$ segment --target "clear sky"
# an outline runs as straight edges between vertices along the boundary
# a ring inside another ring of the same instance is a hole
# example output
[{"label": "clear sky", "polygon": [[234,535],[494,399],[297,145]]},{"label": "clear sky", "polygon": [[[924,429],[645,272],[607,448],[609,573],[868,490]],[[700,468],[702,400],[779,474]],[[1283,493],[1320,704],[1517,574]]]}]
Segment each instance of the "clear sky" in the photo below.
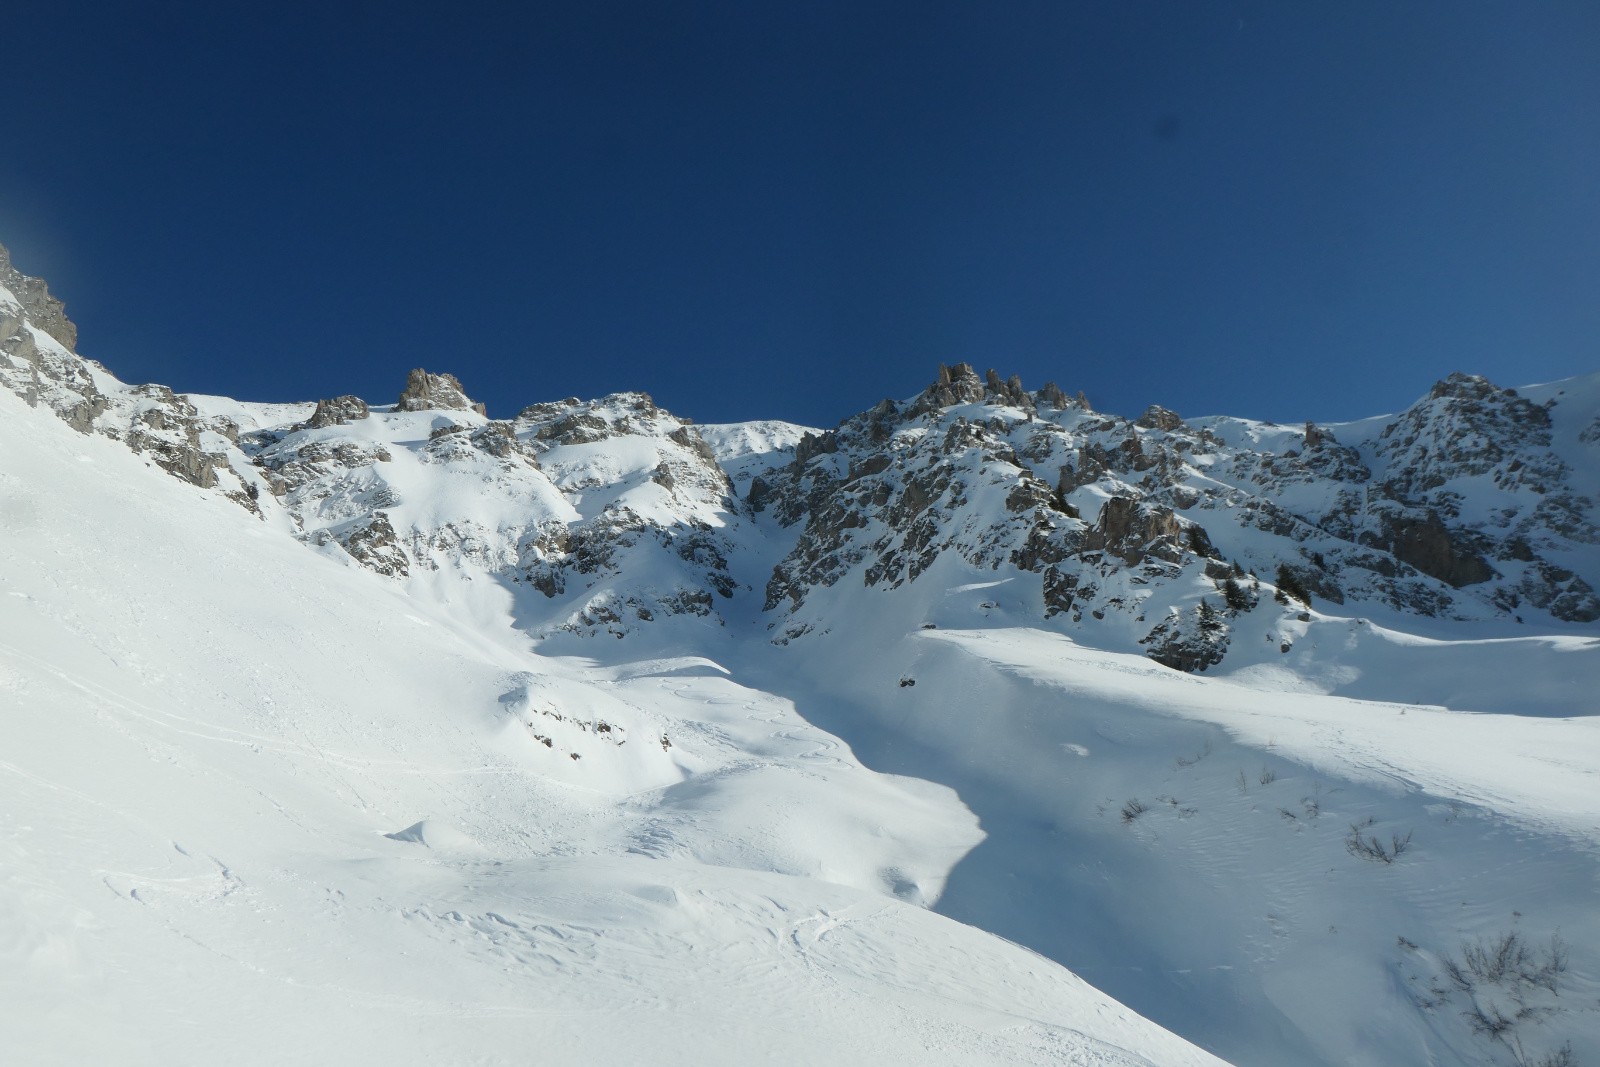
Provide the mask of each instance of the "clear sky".
[{"label": "clear sky", "polygon": [[1398,409],[1457,368],[1513,385],[1600,370],[1600,4],[1596,0],[943,2],[439,4],[348,2],[87,4],[60,0],[7,7],[0,78],[0,236],[23,271],[46,276],[80,327],[80,348],[129,380],[270,401],[349,393],[388,401],[412,365],[453,372],[500,417],[536,401],[638,388],[700,422],[770,417],[827,425],[884,397],[913,395],[943,362],[962,360],[1085,392],[1096,407],[1129,415],[1156,401],[1185,413],[1331,421]]}]

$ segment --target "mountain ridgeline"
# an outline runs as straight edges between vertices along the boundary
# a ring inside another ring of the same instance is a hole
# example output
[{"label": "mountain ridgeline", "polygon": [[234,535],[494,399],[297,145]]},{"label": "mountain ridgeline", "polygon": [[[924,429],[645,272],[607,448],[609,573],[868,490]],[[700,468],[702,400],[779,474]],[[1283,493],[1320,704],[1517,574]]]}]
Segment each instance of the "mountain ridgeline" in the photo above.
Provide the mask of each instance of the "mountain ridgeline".
[{"label": "mountain ridgeline", "polygon": [[[533,404],[507,420],[490,419],[453,376],[416,370],[386,405],[344,395],[298,405],[252,404],[127,383],[74,352],[76,331],[44,284],[17,273],[0,249],[0,284],[16,297],[0,307],[0,383],[83,432],[116,438],[172,475],[289,531],[311,547],[400,582],[442,572],[495,580],[516,595],[519,619],[534,634],[623,637],[684,619],[725,626],[732,617],[762,619],[772,643],[793,643],[829,625],[828,590],[847,585],[889,591],[993,576],[1012,606],[1088,645],[1138,651],[1177,670],[1202,671],[1229,658],[1241,620],[1254,615],[1277,655],[1289,654],[1309,612],[1572,624],[1600,620],[1600,543],[1594,471],[1600,470],[1600,376],[1514,391],[1467,374],[1452,374],[1399,414],[1339,425],[1289,427],[1226,417],[1187,419],[1155,405],[1134,420],[1095,411],[1084,397],[955,364],[908,400],[885,400],[823,432],[776,422],[698,427],[635,393]],[[927,597],[906,600],[906,611],[926,612]]]}]

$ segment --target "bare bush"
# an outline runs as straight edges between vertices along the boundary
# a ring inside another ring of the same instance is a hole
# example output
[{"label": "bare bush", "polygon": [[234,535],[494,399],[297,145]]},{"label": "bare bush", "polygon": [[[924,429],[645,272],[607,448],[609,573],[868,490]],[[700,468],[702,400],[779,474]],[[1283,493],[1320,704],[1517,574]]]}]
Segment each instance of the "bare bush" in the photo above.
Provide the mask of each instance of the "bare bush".
[{"label": "bare bush", "polygon": [[1506,1034],[1515,1027],[1517,1019],[1507,1017],[1498,1006],[1491,1005],[1485,1006],[1475,1002],[1463,1013],[1476,1034],[1495,1040],[1504,1040]]},{"label": "bare bush", "polygon": [[1448,956],[1443,961],[1447,975],[1462,991],[1470,991],[1480,984],[1503,985],[1523,985],[1545,989],[1553,995],[1558,995],[1558,979],[1568,968],[1568,949],[1558,934],[1552,936],[1549,944],[1541,949],[1531,949],[1519,933],[1512,931],[1491,939],[1462,944],[1460,962]]},{"label": "bare bush", "polygon": [[1362,830],[1364,826],[1370,826],[1372,820],[1368,819],[1365,823],[1352,823],[1345,842],[1347,850],[1353,855],[1369,860],[1386,864],[1392,864],[1396,858],[1410,848],[1412,834],[1409,830],[1403,837],[1397,834],[1391,836],[1390,843],[1386,846],[1374,835],[1363,835]]},{"label": "bare bush", "polygon": [[1258,776],[1259,783],[1263,786],[1269,785],[1276,780],[1276,771],[1264,766]]},{"label": "bare bush", "polygon": [[1121,818],[1126,823],[1132,823],[1149,810],[1147,806],[1137,798],[1131,798],[1121,807]]},{"label": "bare bush", "polygon": [[1414,943],[1402,937],[1397,942],[1419,962],[1434,961],[1435,971],[1431,978],[1424,973],[1412,977],[1413,984],[1421,977],[1427,981],[1414,986],[1413,998],[1422,1009],[1432,1011],[1452,1002],[1462,1005],[1459,1015],[1474,1035],[1507,1051],[1518,1067],[1577,1067],[1570,1042],[1538,1056],[1527,1046],[1532,1036],[1531,1029],[1569,1008],[1561,1001],[1559,987],[1568,967],[1568,948],[1557,934],[1546,944],[1531,944],[1518,931],[1507,931],[1491,937],[1462,942],[1457,953],[1437,956],[1421,952]]},{"label": "bare bush", "polygon": [[1301,803],[1307,818],[1314,819],[1319,817],[1321,812],[1320,803],[1320,796],[1323,789],[1318,781],[1314,786],[1312,795],[1302,798]]},{"label": "bare bush", "polygon": [[1578,1067],[1570,1042],[1566,1042],[1561,1048],[1555,1050],[1536,1060],[1528,1060],[1528,1067]]}]

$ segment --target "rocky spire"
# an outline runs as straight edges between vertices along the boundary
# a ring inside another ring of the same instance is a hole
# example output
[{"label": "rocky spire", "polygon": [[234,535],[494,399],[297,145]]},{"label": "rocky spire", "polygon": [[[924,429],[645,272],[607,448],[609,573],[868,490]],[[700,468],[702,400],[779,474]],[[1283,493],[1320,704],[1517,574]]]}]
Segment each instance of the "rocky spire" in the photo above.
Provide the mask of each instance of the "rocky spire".
[{"label": "rocky spire", "polygon": [[1035,394],[1036,402],[1041,405],[1047,405],[1058,410],[1065,409],[1069,403],[1069,399],[1061,388],[1055,382],[1051,381],[1045,383]]},{"label": "rocky spire", "polygon": [[1032,399],[1024,388],[1019,375],[1013,375],[1008,379],[1002,380],[998,372],[991,368],[985,373],[985,386],[986,398],[989,402],[1010,405],[1033,411]]},{"label": "rocky spire", "polygon": [[974,403],[983,401],[985,397],[984,383],[970,364],[962,362],[951,365],[940,364],[936,381],[925,390],[923,396],[930,406],[941,408],[963,403]]},{"label": "rocky spire", "polygon": [[407,384],[397,403],[397,411],[417,411],[438,409],[455,410],[471,410],[486,416],[485,404],[472,402],[467,396],[460,381],[451,374],[432,374],[419,367],[409,372]]},{"label": "rocky spire", "polygon": [[1174,412],[1159,405],[1151,404],[1136,421],[1136,425],[1143,428],[1160,430],[1170,432],[1180,429],[1184,424],[1182,418]]}]

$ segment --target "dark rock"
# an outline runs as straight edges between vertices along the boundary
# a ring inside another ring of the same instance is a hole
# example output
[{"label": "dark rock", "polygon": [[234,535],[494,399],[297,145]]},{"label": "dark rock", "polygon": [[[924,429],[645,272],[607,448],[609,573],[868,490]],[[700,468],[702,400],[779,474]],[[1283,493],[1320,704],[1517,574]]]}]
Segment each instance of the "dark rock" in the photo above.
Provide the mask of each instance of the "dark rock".
[{"label": "dark rock", "polygon": [[370,412],[367,404],[359,398],[351,395],[347,395],[328,399],[318,400],[313,414],[302,427],[315,429],[336,425],[341,425],[369,417]]},{"label": "dark rock", "polygon": [[1165,431],[1176,431],[1184,426],[1182,418],[1175,413],[1161,406],[1152,404],[1140,415],[1134,424],[1144,428]]},{"label": "dark rock", "polygon": [[409,560],[398,542],[395,531],[387,514],[376,510],[366,521],[354,523],[332,535],[359,564],[380,574],[391,577],[406,577],[410,570]]},{"label": "dark rock", "polygon": [[950,365],[940,364],[936,381],[923,392],[917,405],[918,411],[931,411],[961,404],[982,402],[985,398],[984,382],[969,364],[963,362]]},{"label": "dark rock", "polygon": [[1175,613],[1155,626],[1140,642],[1150,646],[1146,654],[1149,658],[1170,668],[1188,673],[1202,672],[1223,659],[1229,646],[1230,629],[1223,613],[1203,599],[1193,611],[1181,614]]},{"label": "dark rock", "polygon": [[1083,552],[1103,551],[1122,560],[1125,564],[1136,565],[1151,556],[1171,562],[1178,562],[1182,556],[1180,547],[1182,531],[1179,519],[1170,509],[1157,505],[1148,505],[1129,497],[1112,497],[1105,502],[1094,527],[1089,530],[1083,541]]},{"label": "dark rock", "polygon": [[1062,389],[1055,382],[1046,382],[1035,394],[1035,403],[1041,407],[1047,406],[1058,410],[1064,410],[1068,408],[1070,401]]},{"label": "dark rock", "polygon": [[1385,514],[1383,536],[1386,548],[1399,560],[1455,588],[1481,583],[1495,577],[1496,573],[1480,555],[1447,528],[1436,513],[1430,509],[1421,516]]}]

